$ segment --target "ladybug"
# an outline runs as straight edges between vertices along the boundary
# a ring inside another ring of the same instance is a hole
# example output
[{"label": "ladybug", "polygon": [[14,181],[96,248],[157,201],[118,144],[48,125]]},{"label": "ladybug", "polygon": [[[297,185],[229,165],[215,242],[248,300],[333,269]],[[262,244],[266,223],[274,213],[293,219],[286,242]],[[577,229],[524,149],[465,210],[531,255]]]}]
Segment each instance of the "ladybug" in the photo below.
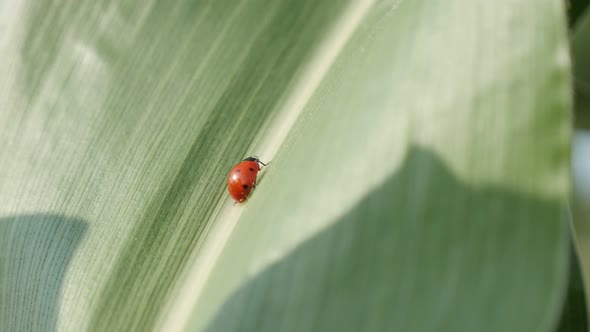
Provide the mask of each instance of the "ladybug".
[{"label": "ladybug", "polygon": [[260,165],[267,166],[267,165],[259,160],[255,155],[244,159],[232,168],[228,176],[227,185],[230,196],[237,202],[241,203],[245,201],[249,195],[251,191],[255,187],[257,175],[261,169]]}]

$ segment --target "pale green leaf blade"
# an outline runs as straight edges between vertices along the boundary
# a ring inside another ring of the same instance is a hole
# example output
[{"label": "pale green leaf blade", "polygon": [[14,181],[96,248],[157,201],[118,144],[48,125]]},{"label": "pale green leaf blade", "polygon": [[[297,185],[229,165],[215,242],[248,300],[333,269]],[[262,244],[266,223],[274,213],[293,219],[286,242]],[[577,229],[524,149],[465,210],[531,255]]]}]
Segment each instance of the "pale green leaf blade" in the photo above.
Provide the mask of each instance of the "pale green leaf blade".
[{"label": "pale green leaf blade", "polygon": [[[7,30],[0,47],[5,59],[1,64],[0,133],[3,144],[0,153],[0,191],[3,238],[2,293],[0,297],[3,318],[0,329],[13,331],[29,329],[71,331],[92,330],[144,330],[153,326],[164,308],[168,291],[193,251],[197,251],[203,234],[219,203],[226,202],[225,176],[228,168],[247,153],[263,128],[279,110],[277,106],[311,52],[346,3],[307,1],[241,1],[115,2],[75,1],[10,1],[2,4]],[[78,220],[85,232],[67,241],[70,219]],[[47,251],[57,252],[54,260],[44,261]],[[18,249],[30,242],[29,252]]]},{"label": "pale green leaf blade", "polygon": [[198,297],[189,329],[215,331],[549,331],[556,327],[567,279],[568,244],[565,200],[569,191],[569,65],[562,2],[542,1],[525,5],[516,0],[488,3],[457,1],[405,1],[399,5],[380,1],[372,5],[268,168],[254,196],[246,206]]},{"label": "pale green leaf blade", "polygon": [[[555,323],[565,283],[567,241],[562,217],[564,196],[568,192],[567,159],[568,62],[561,2],[545,0],[525,8],[514,0],[492,4],[434,1],[378,2],[251,1],[181,2],[4,2],[0,10],[5,29],[0,44],[5,60],[0,66],[0,139],[6,143],[0,151],[0,258],[0,329],[5,330],[178,330],[195,311],[188,326],[224,331],[233,323],[247,330],[303,330],[307,327],[325,330],[389,329],[392,325],[470,330],[474,325],[519,331],[534,327],[544,331]],[[243,208],[231,206],[224,189],[225,174],[233,163],[251,152],[273,160],[252,198]],[[238,222],[234,232],[218,227]],[[210,248],[222,248],[219,260]]]}]

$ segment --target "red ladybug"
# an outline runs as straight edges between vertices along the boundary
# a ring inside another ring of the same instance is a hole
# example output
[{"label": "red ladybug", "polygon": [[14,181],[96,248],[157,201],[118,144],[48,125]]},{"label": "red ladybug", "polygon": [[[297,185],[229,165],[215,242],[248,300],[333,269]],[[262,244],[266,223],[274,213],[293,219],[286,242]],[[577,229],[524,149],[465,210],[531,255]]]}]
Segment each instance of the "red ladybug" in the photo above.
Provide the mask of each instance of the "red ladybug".
[{"label": "red ladybug", "polygon": [[260,161],[257,157],[253,156],[244,159],[232,168],[228,176],[227,184],[230,195],[237,202],[244,202],[249,195],[251,191],[255,187],[257,175],[261,169],[260,165],[266,166],[268,165]]}]

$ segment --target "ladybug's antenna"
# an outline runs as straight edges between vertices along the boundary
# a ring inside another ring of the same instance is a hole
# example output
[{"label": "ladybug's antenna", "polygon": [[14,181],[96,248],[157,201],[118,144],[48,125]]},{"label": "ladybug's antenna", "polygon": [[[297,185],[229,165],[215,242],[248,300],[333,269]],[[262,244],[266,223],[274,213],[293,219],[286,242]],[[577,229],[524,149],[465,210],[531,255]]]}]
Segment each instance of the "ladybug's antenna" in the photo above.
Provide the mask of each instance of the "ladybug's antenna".
[{"label": "ladybug's antenna", "polygon": [[260,160],[258,156],[254,155],[253,157],[256,161],[264,166],[267,166],[268,163],[266,164],[261,161]]}]

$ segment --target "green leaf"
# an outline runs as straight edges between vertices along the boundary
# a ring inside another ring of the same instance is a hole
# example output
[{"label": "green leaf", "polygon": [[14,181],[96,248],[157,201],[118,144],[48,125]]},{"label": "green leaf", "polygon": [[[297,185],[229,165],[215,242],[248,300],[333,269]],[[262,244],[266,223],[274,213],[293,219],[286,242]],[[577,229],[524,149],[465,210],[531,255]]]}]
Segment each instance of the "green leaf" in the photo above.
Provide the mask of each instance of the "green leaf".
[{"label": "green leaf", "polygon": [[587,9],[590,3],[586,0],[568,0],[566,2],[569,26],[572,27],[576,25]]},{"label": "green leaf", "polygon": [[586,298],[586,294],[583,280],[583,276],[580,265],[578,256],[573,247],[570,251],[570,266],[568,287],[566,297],[557,331],[562,332],[588,330],[588,316]]},{"label": "green leaf", "polygon": [[572,53],[574,65],[575,107],[575,123],[576,127],[590,129],[590,11],[586,10],[577,23],[573,31],[572,38]]},{"label": "green leaf", "polygon": [[[2,3],[0,20],[7,28],[0,41],[4,61],[0,65],[0,137],[5,144],[0,149],[0,330],[118,331],[143,330],[250,331],[400,331],[420,330],[481,331],[548,331],[556,327],[566,289],[569,244],[565,202],[569,192],[570,76],[563,1],[541,0],[532,5],[513,0],[492,2],[440,1],[296,1],[102,2],[57,0]],[[234,206],[225,191],[226,172],[241,158],[254,154],[271,164],[261,172],[256,190],[245,204]]]}]

